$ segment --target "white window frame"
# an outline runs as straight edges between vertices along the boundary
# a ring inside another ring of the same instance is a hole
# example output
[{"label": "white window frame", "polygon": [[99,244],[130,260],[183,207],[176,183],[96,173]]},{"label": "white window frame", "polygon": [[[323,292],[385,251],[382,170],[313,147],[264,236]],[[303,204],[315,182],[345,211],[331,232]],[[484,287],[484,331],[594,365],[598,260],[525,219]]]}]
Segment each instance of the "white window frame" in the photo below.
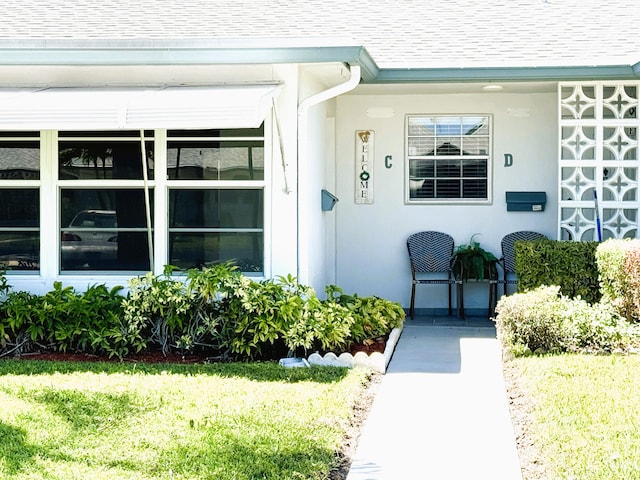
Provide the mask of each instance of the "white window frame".
[{"label": "white window frame", "polygon": [[[39,142],[39,165],[40,169],[39,176],[39,180],[11,179],[0,179],[0,189],[15,189],[22,188],[37,189],[39,193],[39,215],[40,215],[38,231],[40,248],[39,255],[39,268],[34,270],[8,270],[6,275],[25,275],[30,276],[39,275],[42,270],[43,248],[43,231],[43,227],[44,215],[42,210],[43,198],[43,174],[45,149],[43,135],[39,134],[32,136],[11,136],[9,131],[5,136],[1,137],[0,141],[5,142],[11,141],[16,142]],[[31,230],[36,231],[36,229],[18,227],[22,230]],[[7,229],[2,230],[7,232]]]},{"label": "white window frame", "polygon": [[[168,135],[166,130],[163,144],[165,149],[163,159],[164,159],[163,172],[167,173],[167,155],[168,147],[171,142],[178,141],[182,143],[204,141],[235,142],[254,141],[263,142],[263,180],[199,180],[195,179],[181,180],[169,180],[167,174],[164,184],[166,208],[162,214],[166,223],[165,228],[165,262],[169,262],[169,256],[170,233],[175,231],[212,232],[261,232],[263,237],[262,268],[261,272],[244,272],[245,274],[264,278],[268,276],[267,253],[269,247],[267,243],[267,227],[268,223],[267,214],[267,204],[268,198],[267,194],[268,176],[270,170],[268,160],[268,153],[271,147],[266,140],[271,137],[267,133],[270,126],[265,118],[263,130],[263,136],[227,137],[222,135],[218,137],[204,136],[199,137],[191,136]],[[235,190],[242,189],[261,190],[263,194],[263,210],[262,214],[263,224],[261,229],[251,228],[189,228],[179,229],[170,227],[169,220],[169,199],[171,190],[221,190],[224,189]]]},{"label": "white window frame", "polygon": [[[64,136],[60,138],[59,132],[55,131],[50,163],[55,186],[56,206],[56,239],[57,251],[55,257],[55,275],[61,277],[76,276],[93,276],[97,275],[109,277],[125,276],[131,277],[145,272],[138,270],[77,270],[61,271],[61,237],[60,232],[67,226],[61,225],[61,193],[63,189],[82,189],[93,188],[101,190],[126,189],[145,189],[145,179],[132,180],[128,179],[97,179],[63,180],[59,179],[59,160],[58,156],[60,142],[81,142],[101,141],[124,142],[140,142],[140,136],[122,137],[118,136],[100,135],[98,131],[96,136]],[[155,195],[156,187],[156,179],[160,174],[154,156],[154,179],[149,178],[146,183],[154,202],[158,200]],[[144,134],[144,141],[153,143],[154,155],[157,143],[156,132],[152,130],[153,135],[149,136],[146,130]],[[155,260],[158,249],[156,243],[157,234],[155,233],[157,229],[156,222],[154,217],[152,226],[154,242],[153,252],[154,258],[149,260]],[[158,267],[154,261],[154,269],[157,273]],[[162,272],[164,263],[161,263],[159,268]],[[145,231],[141,228],[136,230]]]},{"label": "white window frame", "polygon": [[[488,205],[492,203],[493,137],[493,115],[485,113],[436,114],[426,113],[424,114],[407,114],[405,117],[405,131],[404,135],[405,145],[405,204],[410,205],[440,205],[449,204]],[[411,197],[411,184],[412,180],[410,172],[410,164],[413,159],[424,159],[431,160],[438,159],[449,160],[454,159],[471,160],[486,159],[487,165],[486,180],[487,198],[435,198],[431,199],[427,198],[416,199]],[[488,121],[488,150],[486,154],[482,155],[443,155],[425,156],[412,154],[410,147],[409,122],[410,118],[462,118],[465,117],[486,117]]]},{"label": "white window frame", "polygon": [[[59,180],[58,173],[59,130],[40,130],[39,137],[16,137],[16,140],[40,140],[40,180],[0,180],[0,187],[31,187],[40,189],[40,271],[10,271],[6,274],[12,277],[11,283],[14,288],[45,292],[51,288],[53,280],[62,279],[66,284],[86,288],[87,282],[100,281],[112,286],[125,285],[130,278],[140,275],[140,271],[60,271],[61,237],[62,227],[60,223],[61,188],[144,188],[144,180],[110,180],[107,186],[104,180]],[[272,159],[274,146],[272,139],[272,119],[268,116],[264,120],[264,135],[260,138],[264,143],[264,175],[262,180],[241,181],[191,180],[167,180],[167,141],[167,129],[146,129],[153,131],[153,138],[146,134],[145,139],[154,141],[154,178],[148,180],[148,186],[154,195],[153,230],[154,250],[153,273],[162,274],[164,267],[168,262],[169,227],[168,208],[169,188],[260,188],[263,192],[263,271],[255,277],[268,278],[272,275],[272,251],[271,204]],[[109,138],[98,135],[94,137],[80,137],[85,141]],[[55,212],[50,208],[44,208],[45,205],[56,205]],[[66,141],[73,137],[63,137],[61,141]],[[139,136],[128,139],[139,141]],[[117,138],[123,142],[127,138]]]}]

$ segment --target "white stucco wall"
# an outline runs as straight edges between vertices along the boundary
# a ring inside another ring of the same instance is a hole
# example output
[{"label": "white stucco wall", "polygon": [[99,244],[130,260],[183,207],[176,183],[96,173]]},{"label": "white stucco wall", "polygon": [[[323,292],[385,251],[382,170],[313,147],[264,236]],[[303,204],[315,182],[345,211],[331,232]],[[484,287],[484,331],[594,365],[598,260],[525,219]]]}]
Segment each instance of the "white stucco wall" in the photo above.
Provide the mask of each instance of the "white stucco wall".
[{"label": "white stucco wall", "polygon": [[[377,295],[399,302],[405,307],[409,306],[411,280],[405,241],[409,234],[422,230],[438,230],[452,234],[457,245],[467,243],[473,234],[483,247],[500,257],[500,239],[509,232],[526,229],[535,230],[555,239],[557,227],[557,106],[555,93],[510,94],[504,93],[477,94],[387,95],[344,95],[337,100],[336,133],[336,194],[341,200],[336,208],[337,228],[337,284],[347,292],[356,292],[363,295]],[[493,118],[493,167],[492,176],[493,200],[491,205],[405,205],[405,164],[405,118],[406,114],[491,114]],[[374,202],[371,206],[354,203],[355,175],[355,130],[371,129],[375,132],[375,154],[373,180]],[[546,191],[547,203],[545,212],[506,212],[505,191]],[[447,308],[446,287],[418,286],[416,308]],[[465,290],[465,306],[470,309],[487,307],[487,285],[470,285]],[[366,115],[369,108],[391,108],[396,114],[391,118],[371,118]],[[504,167],[504,156],[507,152],[513,156],[513,166]],[[384,160],[387,155],[392,155],[392,168],[386,169]]]}]

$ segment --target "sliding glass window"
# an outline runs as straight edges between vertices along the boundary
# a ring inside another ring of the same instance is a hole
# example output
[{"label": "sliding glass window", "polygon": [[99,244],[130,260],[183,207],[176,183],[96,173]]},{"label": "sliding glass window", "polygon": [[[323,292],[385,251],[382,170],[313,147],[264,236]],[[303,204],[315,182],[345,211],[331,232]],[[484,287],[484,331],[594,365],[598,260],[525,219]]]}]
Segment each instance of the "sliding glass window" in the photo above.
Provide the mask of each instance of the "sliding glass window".
[{"label": "sliding glass window", "polygon": [[40,267],[40,141],[38,132],[1,132],[0,137],[0,269],[10,271],[37,272]]},{"label": "sliding glass window", "polygon": [[64,272],[85,271],[109,271],[114,272],[149,271],[150,265],[149,237],[153,227],[153,219],[148,226],[147,213],[151,216],[153,209],[153,183],[154,173],[153,150],[153,132],[147,132],[143,143],[138,132],[60,132],[58,147],[59,211],[60,239],[60,270]]},{"label": "sliding glass window", "polygon": [[264,266],[264,129],[253,129],[212,130],[194,131],[169,131],[167,146],[167,170],[169,193],[169,214],[168,263],[183,268],[189,268],[227,261],[234,261],[243,272],[263,273]]}]

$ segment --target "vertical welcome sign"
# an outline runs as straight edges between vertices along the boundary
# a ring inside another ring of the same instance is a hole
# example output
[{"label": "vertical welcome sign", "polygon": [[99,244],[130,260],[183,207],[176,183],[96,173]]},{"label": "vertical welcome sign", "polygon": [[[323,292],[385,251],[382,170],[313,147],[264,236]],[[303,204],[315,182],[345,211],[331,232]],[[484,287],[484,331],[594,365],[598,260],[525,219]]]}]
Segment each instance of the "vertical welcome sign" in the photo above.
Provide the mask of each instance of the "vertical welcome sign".
[{"label": "vertical welcome sign", "polygon": [[373,173],[374,151],[374,132],[370,130],[363,130],[361,131],[356,131],[356,151],[355,174],[355,203],[360,204],[373,204]]}]

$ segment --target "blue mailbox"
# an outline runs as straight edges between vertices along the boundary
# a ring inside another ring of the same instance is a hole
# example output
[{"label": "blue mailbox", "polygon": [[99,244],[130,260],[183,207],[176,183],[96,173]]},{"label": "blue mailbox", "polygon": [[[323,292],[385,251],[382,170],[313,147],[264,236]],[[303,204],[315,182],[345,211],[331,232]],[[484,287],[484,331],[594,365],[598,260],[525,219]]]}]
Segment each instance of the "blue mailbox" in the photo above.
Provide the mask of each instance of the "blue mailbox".
[{"label": "blue mailbox", "polygon": [[546,203],[546,193],[544,192],[526,191],[528,192],[506,192],[507,211],[532,212],[540,212],[544,211]]}]

